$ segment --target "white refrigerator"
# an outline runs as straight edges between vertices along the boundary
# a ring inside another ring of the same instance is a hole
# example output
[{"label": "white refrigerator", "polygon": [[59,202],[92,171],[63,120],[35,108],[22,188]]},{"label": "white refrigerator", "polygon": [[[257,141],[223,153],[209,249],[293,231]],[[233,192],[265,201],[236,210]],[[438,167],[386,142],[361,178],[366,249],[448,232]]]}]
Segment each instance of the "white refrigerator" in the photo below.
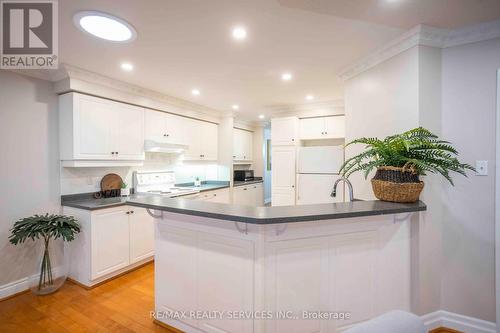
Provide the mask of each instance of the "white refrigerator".
[{"label": "white refrigerator", "polygon": [[296,201],[297,205],[306,204],[313,204],[339,202],[344,202],[344,184],[340,183],[337,189],[337,196],[334,198],[330,196],[335,182],[339,177],[339,170],[344,161],[344,150],[342,146],[313,146],[309,147],[299,147],[297,159],[297,182]]}]

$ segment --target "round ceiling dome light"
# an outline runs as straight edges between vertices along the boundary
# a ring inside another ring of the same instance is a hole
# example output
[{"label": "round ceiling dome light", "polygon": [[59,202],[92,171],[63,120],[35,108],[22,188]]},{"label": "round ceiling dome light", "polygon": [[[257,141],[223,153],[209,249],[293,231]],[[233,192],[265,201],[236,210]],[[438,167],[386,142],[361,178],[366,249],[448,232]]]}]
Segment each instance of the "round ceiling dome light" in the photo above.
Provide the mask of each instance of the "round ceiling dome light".
[{"label": "round ceiling dome light", "polygon": [[95,37],[118,43],[130,42],[136,38],[137,34],[134,28],[127,22],[117,17],[105,13],[94,11],[83,11],[77,13],[74,17],[74,24],[81,30]]}]

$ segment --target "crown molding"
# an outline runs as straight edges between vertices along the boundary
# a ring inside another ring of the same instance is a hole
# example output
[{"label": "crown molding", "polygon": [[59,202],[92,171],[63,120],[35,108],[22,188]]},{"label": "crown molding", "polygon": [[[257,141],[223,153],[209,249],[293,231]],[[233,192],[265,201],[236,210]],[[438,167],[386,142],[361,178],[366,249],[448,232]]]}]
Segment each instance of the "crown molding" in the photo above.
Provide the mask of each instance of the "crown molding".
[{"label": "crown molding", "polygon": [[440,48],[444,48],[468,44],[492,39],[496,38],[500,38],[500,20],[496,20],[452,30],[439,28],[423,25],[416,26],[395,39],[370,54],[354,64],[340,72],[339,77],[344,81],[352,78],[399,54],[416,46],[426,46]]},{"label": "crown molding", "polygon": [[275,105],[267,107],[268,113],[271,117],[284,116],[317,116],[338,114],[342,114],[344,111],[344,99],[335,99],[335,100],[316,102],[302,104],[288,105]]},{"label": "crown molding", "polygon": [[[67,64],[63,64],[64,70],[66,74],[65,78],[58,80],[59,84],[56,84],[56,93],[64,92],[72,89],[67,84],[71,85],[71,81],[81,81],[119,91],[123,93],[129,94],[157,101],[181,109],[193,111],[197,113],[218,117],[226,116],[228,112],[216,110],[208,107],[171,96],[156,91],[118,80],[74,66]],[[69,77],[69,81],[65,80]]]},{"label": "crown molding", "polygon": [[451,31],[447,37],[444,47],[450,47],[462,45],[498,38],[500,38],[500,19],[496,20],[474,25],[456,29]]}]

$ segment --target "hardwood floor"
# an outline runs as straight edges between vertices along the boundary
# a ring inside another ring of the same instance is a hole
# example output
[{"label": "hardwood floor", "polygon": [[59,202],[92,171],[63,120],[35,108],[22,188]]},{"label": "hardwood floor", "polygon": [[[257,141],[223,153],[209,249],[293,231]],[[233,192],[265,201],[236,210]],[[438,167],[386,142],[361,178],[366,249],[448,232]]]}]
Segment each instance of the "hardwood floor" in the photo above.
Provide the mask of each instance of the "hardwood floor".
[{"label": "hardwood floor", "polygon": [[430,331],[429,333],[463,333],[463,332],[447,328],[440,327],[440,328],[435,329]]},{"label": "hardwood floor", "polygon": [[75,284],[68,282],[57,292],[51,295],[43,296],[36,296],[30,293],[23,294],[4,301],[0,302],[0,332],[28,332],[32,333],[45,332],[169,332],[169,330],[154,324],[149,312],[154,310],[154,264],[152,263],[90,290],[86,290]]},{"label": "hardwood floor", "polygon": [[[154,264],[150,263],[136,270],[89,290],[83,288],[69,281],[55,294],[44,296],[36,296],[30,293],[25,293],[0,302],[0,333],[15,332],[37,333],[50,332],[60,333],[79,332],[159,332],[176,333],[180,331],[170,330],[154,323],[149,313],[154,310]],[[428,333],[462,333],[451,329],[440,328]]]}]

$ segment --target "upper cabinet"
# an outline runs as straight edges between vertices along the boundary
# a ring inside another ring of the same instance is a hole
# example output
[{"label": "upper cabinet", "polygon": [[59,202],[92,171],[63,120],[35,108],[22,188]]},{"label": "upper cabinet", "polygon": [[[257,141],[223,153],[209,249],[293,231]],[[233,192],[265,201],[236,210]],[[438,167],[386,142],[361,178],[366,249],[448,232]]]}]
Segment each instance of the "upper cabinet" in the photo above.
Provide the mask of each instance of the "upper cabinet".
[{"label": "upper cabinet", "polygon": [[271,121],[271,142],[273,146],[281,146],[296,145],[298,141],[298,133],[299,121],[297,117],[285,117],[283,118],[273,118]]},{"label": "upper cabinet", "polygon": [[183,117],[157,111],[149,110],[145,110],[145,139],[164,143],[181,144],[187,144],[187,126],[188,119]]},{"label": "upper cabinet", "polygon": [[233,138],[234,142],[233,143],[233,159],[236,161],[252,161],[253,141],[253,132],[245,130],[235,128],[233,134],[234,132]]},{"label": "upper cabinet", "polygon": [[308,118],[300,119],[299,125],[300,140],[330,139],[341,139],[345,138],[345,116],[329,116],[327,117],[322,117]]},{"label": "upper cabinet", "polygon": [[218,125],[213,123],[186,118],[186,126],[187,140],[186,144],[190,147],[188,149],[184,154],[184,160],[199,160],[216,161],[218,158]]},{"label": "upper cabinet", "polygon": [[67,93],[59,97],[60,156],[63,166],[101,166],[140,165],[145,158],[144,151],[144,109],[135,106],[77,93]]}]

